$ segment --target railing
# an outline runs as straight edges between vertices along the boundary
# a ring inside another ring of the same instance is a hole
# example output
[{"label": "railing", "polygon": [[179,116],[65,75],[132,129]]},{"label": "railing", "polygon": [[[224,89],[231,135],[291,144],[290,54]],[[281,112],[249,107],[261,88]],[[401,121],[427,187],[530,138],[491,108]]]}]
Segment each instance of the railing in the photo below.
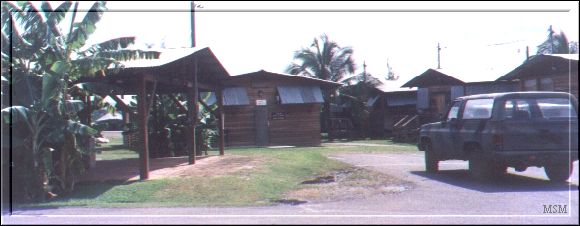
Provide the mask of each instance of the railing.
[{"label": "railing", "polygon": [[419,115],[406,115],[394,124],[393,129],[393,140],[401,142],[411,142],[416,141],[421,124],[420,125]]}]

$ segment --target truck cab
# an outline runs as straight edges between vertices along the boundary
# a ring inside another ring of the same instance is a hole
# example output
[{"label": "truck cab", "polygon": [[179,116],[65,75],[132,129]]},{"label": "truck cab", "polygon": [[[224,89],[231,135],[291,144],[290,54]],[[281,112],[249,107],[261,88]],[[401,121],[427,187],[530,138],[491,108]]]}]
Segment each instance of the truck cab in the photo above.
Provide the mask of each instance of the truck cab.
[{"label": "truck cab", "polygon": [[420,130],[418,148],[425,153],[426,172],[438,172],[438,161],[451,160],[469,160],[469,168],[474,177],[481,179],[485,179],[497,174],[506,172],[507,167],[513,167],[518,171],[523,171],[530,166],[544,167],[546,173],[550,180],[561,182],[566,181],[571,174],[573,161],[578,160],[578,119],[577,100],[571,94],[560,92],[511,92],[466,96],[455,99],[451,104],[442,120],[438,122],[422,125]]}]

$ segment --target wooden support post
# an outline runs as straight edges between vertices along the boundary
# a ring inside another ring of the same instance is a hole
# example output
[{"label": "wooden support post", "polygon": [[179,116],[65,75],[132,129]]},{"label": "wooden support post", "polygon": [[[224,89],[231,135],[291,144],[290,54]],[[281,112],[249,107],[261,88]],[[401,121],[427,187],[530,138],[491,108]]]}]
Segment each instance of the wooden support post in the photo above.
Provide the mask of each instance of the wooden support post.
[{"label": "wooden support post", "polygon": [[86,113],[87,111],[86,120],[86,125],[90,126],[92,122],[92,105],[91,96],[89,95],[87,96],[86,97],[86,109],[87,107]]},{"label": "wooden support post", "polygon": [[198,117],[198,110],[197,101],[198,97],[197,66],[197,58],[195,58],[193,64],[194,69],[193,70],[194,73],[191,76],[192,83],[190,88],[188,85],[188,101],[187,105],[188,115],[188,127],[189,135],[188,144],[189,164],[195,164],[195,156],[197,155],[196,138],[195,134],[196,134],[195,128],[197,123]]},{"label": "wooden support post", "polygon": [[138,106],[138,113],[139,127],[141,139],[141,151],[139,152],[140,162],[140,180],[147,180],[149,177],[149,159],[148,128],[148,124],[147,119],[148,117],[147,112],[146,83],[145,77],[139,80],[138,98],[137,104]]},{"label": "wooden support post", "polygon": [[225,126],[225,112],[223,106],[222,98],[223,94],[223,89],[220,85],[216,90],[216,101],[218,105],[219,119],[218,129],[219,131],[219,155],[222,156],[224,155],[225,143],[225,130],[224,132]]},{"label": "wooden support post", "polygon": [[386,106],[385,108],[386,96],[383,94],[379,94],[378,100],[376,101],[379,101],[379,109],[380,115],[379,113],[380,121],[379,119],[380,124],[379,135],[378,133],[379,138],[383,139],[385,135],[384,129],[385,121],[385,116]]}]

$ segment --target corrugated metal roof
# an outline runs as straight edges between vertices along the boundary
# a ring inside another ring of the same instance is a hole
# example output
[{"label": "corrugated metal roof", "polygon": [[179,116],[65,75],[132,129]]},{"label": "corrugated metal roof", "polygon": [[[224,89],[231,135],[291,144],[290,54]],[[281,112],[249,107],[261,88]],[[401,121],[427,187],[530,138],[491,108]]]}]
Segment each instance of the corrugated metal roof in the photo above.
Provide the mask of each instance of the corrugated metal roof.
[{"label": "corrugated metal roof", "polygon": [[343,85],[342,84],[337,82],[330,81],[312,77],[301,76],[297,75],[293,75],[281,73],[276,73],[263,70],[260,70],[260,71],[244,74],[229,77],[228,79],[231,80],[235,80],[241,78],[248,77],[252,77],[256,78],[264,76],[265,77],[280,78],[284,78],[302,81],[304,82],[317,83],[326,86],[330,86],[334,87]]},{"label": "corrugated metal roof", "polygon": [[575,54],[561,54],[557,55],[539,55],[531,56],[529,59],[519,66],[505,75],[498,78],[496,81],[505,80],[509,80],[522,79],[527,77],[544,76],[552,75],[556,74],[569,73],[573,71],[578,71],[578,62],[577,57],[569,56]]},{"label": "corrugated metal roof", "polygon": [[250,105],[249,100],[246,89],[243,87],[229,87],[223,89],[223,105],[227,106],[240,105]]},{"label": "corrugated metal roof", "polygon": [[133,68],[152,67],[161,66],[180,59],[190,55],[204,48],[194,47],[196,48],[189,48],[167,49],[157,49],[153,51],[161,52],[158,59],[142,59],[126,61],[121,61],[122,64],[125,65],[125,68]]},{"label": "corrugated metal roof", "polygon": [[321,90],[319,86],[278,86],[277,88],[282,104],[295,104],[316,103],[324,103]]}]

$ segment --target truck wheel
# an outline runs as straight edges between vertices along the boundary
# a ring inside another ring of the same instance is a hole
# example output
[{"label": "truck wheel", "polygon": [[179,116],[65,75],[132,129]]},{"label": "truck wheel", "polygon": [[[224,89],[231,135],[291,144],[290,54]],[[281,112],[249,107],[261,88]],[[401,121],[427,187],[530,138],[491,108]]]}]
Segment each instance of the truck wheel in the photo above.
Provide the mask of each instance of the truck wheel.
[{"label": "truck wheel", "polygon": [[423,145],[424,152],[425,158],[426,172],[429,173],[435,173],[439,171],[439,169],[438,165],[439,161],[437,155],[433,149],[431,143],[427,142],[426,141]]},{"label": "truck wheel", "polygon": [[550,180],[550,181],[558,183],[562,183],[566,182],[569,177],[571,176],[572,172],[572,164],[567,162],[563,162],[565,163],[556,164],[552,164],[544,166],[544,169],[546,174]]}]

